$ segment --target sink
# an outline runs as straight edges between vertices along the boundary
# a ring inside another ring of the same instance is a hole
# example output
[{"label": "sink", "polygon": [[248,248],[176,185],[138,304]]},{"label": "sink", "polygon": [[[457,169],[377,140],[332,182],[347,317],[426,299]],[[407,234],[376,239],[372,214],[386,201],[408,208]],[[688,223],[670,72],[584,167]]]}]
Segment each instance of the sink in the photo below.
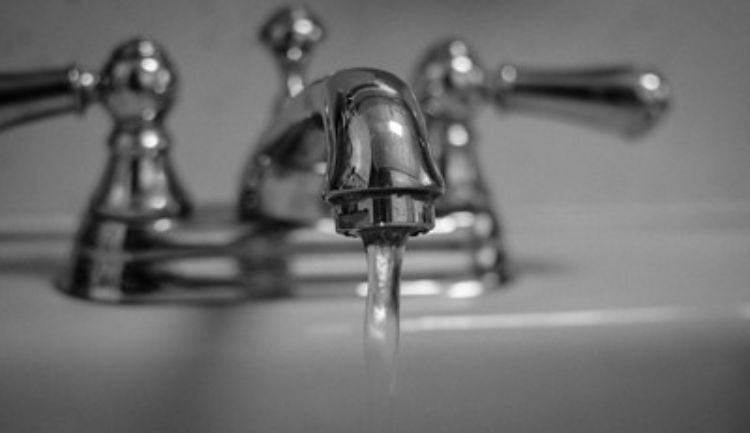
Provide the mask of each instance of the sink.
[{"label": "sink", "polygon": [[[515,209],[506,213],[509,241],[519,277],[507,287],[476,297],[413,296],[403,299],[395,432],[750,432],[750,205],[732,204],[710,205]],[[220,306],[158,305],[122,306],[97,305],[70,299],[54,291],[51,282],[68,256],[70,219],[25,219],[0,224],[0,431],[17,432],[342,432],[367,431],[367,398],[362,336],[364,300],[355,296],[301,296]]]}]

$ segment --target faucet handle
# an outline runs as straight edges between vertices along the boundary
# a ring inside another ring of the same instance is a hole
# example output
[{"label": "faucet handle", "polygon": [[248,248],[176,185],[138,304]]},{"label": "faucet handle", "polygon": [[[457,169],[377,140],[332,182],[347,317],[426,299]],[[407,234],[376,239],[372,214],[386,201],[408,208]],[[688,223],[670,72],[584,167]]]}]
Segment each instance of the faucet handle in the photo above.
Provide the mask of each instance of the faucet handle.
[{"label": "faucet handle", "polygon": [[280,97],[279,101],[292,97],[299,93],[306,84],[306,71],[313,50],[325,37],[325,30],[321,21],[305,6],[282,7],[272,15],[261,29],[259,38],[271,52],[276,60],[284,79],[284,88]]},{"label": "faucet handle", "polygon": [[82,112],[90,103],[97,102],[102,104],[115,121],[109,139],[110,154],[108,166],[89,206],[90,212],[115,218],[145,220],[152,218],[165,218],[182,217],[190,212],[191,204],[172,169],[168,151],[171,140],[163,125],[164,118],[171,108],[176,97],[177,76],[176,72],[164,50],[155,42],[147,39],[132,39],[118,46],[113,52],[100,73],[87,72],[76,66],[23,73],[0,74],[0,130],[50,116],[70,112]]},{"label": "faucet handle", "polygon": [[192,203],[173,167],[170,155],[171,137],[164,125],[164,120],[176,100],[178,82],[177,73],[164,49],[156,42],[146,39],[132,39],[120,45],[115,49],[101,72],[98,87],[98,99],[115,121],[108,139],[109,152],[107,165],[90,201],[78,233],[67,277],[60,283],[63,291],[73,296],[102,301],[125,301],[158,292],[160,288],[148,275],[140,261],[142,256],[153,252],[149,239],[151,233],[171,230],[177,223],[186,219],[192,213]]},{"label": "faucet handle", "polygon": [[172,106],[176,96],[177,79],[175,70],[163,49],[155,42],[145,39],[132,39],[118,46],[113,52],[100,73],[87,72],[76,66],[23,73],[0,74],[0,130],[50,116],[70,112],[81,112],[91,103],[100,102],[114,119],[113,130],[109,138],[110,155],[108,166],[89,206],[90,212],[115,218],[145,220],[152,218],[184,217],[191,210],[191,204],[172,169],[168,151],[171,140],[163,125],[164,118]]},{"label": "faucet handle", "polygon": [[152,40],[136,38],[119,45],[113,52],[102,71],[99,88],[100,100],[115,120],[115,127],[127,123],[161,123],[176,99],[177,89],[177,72],[164,49]]},{"label": "faucet handle", "polygon": [[62,68],[8,73],[0,73],[0,130],[30,122],[35,120],[71,112],[82,113],[89,104],[97,98],[97,91],[98,77],[94,74],[84,71],[76,65]]},{"label": "faucet handle", "polygon": [[20,72],[0,73],[0,130],[56,115],[72,112],[81,113],[93,102],[101,102],[114,119],[116,129],[127,123],[160,122],[173,104],[176,94],[176,72],[163,50],[155,42],[145,39],[133,39],[117,47],[100,73],[88,72],[77,66]]},{"label": "faucet handle", "polygon": [[459,39],[448,39],[433,45],[418,66],[415,80],[415,90],[428,117],[467,121],[484,101],[489,101],[502,110],[554,116],[629,136],[634,136],[645,132],[655,125],[666,112],[669,106],[670,90],[664,78],[655,71],[628,66],[570,69],[544,69],[524,68],[512,65],[502,65],[496,72],[488,73],[467,43]]},{"label": "faucet handle", "polygon": [[490,93],[495,103],[500,109],[554,116],[586,124],[601,129],[609,130],[631,137],[640,135],[652,128],[666,112],[669,106],[670,90],[664,78],[656,71],[629,66],[573,69],[543,69],[523,68],[512,65],[502,65],[490,80]]}]

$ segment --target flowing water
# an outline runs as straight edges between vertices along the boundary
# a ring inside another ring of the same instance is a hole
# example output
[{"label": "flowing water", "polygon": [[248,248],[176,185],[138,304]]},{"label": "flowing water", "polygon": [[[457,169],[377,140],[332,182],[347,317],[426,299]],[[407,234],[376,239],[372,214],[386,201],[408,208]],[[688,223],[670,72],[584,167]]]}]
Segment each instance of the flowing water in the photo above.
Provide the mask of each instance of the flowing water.
[{"label": "flowing water", "polygon": [[367,256],[368,274],[368,291],[366,305],[364,334],[365,354],[369,385],[370,421],[371,433],[386,433],[391,431],[393,421],[393,403],[395,396],[399,331],[399,300],[401,266],[407,234],[398,233],[387,237],[382,236],[371,238],[363,237]]}]

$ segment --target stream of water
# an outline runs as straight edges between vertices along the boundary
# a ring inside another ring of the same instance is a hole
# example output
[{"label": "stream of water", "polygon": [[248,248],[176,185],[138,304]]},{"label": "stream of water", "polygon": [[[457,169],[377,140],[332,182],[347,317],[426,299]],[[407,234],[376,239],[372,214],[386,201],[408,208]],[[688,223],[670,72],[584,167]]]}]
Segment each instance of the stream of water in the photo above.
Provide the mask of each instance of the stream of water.
[{"label": "stream of water", "polygon": [[392,429],[397,370],[397,363],[399,339],[399,312],[400,278],[401,265],[405,248],[406,234],[393,236],[379,237],[373,239],[363,238],[366,250],[368,270],[368,291],[366,303],[364,334],[365,354],[368,380],[371,433],[389,433]]}]

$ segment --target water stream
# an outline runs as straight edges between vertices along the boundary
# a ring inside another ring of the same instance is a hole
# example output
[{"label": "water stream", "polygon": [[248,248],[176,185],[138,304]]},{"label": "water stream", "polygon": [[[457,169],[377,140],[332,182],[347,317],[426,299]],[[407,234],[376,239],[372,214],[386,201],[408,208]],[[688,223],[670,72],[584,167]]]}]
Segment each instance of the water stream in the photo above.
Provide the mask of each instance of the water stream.
[{"label": "water stream", "polygon": [[364,344],[367,372],[369,384],[369,410],[371,433],[387,433],[392,430],[393,418],[393,404],[395,396],[399,334],[399,303],[401,266],[407,235],[406,233],[395,232],[387,235],[363,236],[367,256],[368,276],[368,290],[366,304],[364,331]]}]

